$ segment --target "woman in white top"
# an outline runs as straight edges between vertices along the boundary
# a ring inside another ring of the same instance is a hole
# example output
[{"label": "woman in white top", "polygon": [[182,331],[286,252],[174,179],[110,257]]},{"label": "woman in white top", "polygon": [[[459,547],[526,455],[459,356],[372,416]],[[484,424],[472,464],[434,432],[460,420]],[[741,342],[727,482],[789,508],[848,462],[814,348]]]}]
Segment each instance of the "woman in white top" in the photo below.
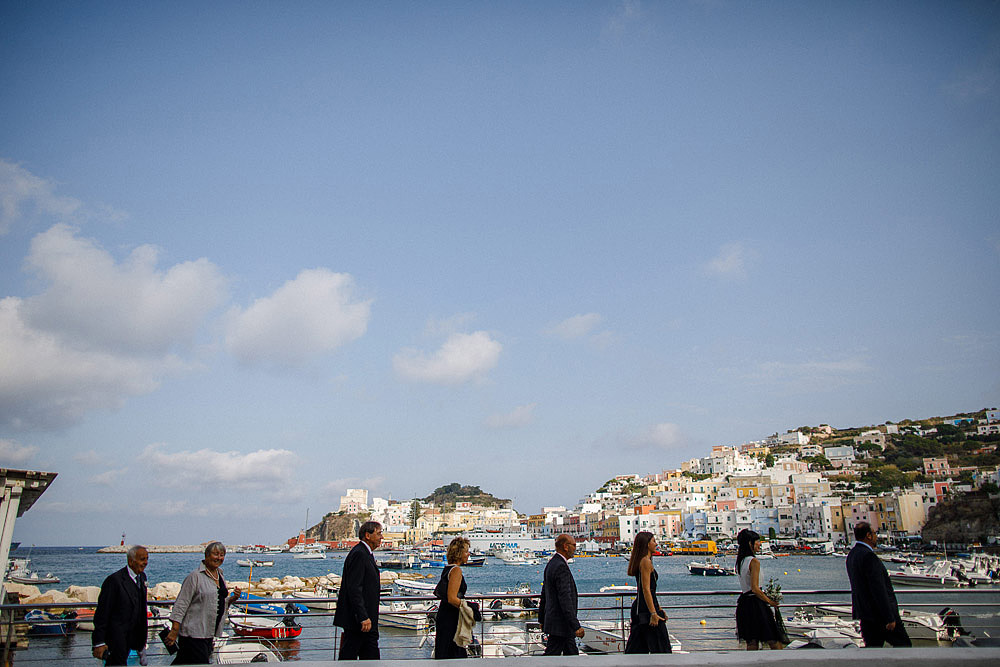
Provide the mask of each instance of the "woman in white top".
[{"label": "woman in white top", "polygon": [[758,559],[754,556],[759,548],[761,541],[758,533],[744,528],[737,536],[738,550],[736,565],[742,592],[738,600],[736,612],[737,635],[739,639],[746,641],[747,650],[758,650],[761,641],[767,642],[771,649],[781,649],[784,645],[778,640],[779,634],[773,612],[770,607],[778,608],[778,602],[765,595],[759,586],[760,576],[760,565]]}]

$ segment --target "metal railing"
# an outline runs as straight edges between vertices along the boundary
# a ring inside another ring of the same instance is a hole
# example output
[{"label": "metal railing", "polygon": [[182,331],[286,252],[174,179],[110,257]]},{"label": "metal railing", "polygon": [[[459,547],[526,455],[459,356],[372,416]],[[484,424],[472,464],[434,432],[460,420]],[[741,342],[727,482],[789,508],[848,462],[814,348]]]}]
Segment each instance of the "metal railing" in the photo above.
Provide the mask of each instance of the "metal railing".
[{"label": "metal railing", "polygon": [[[738,593],[731,590],[707,591],[659,591],[656,597],[668,615],[667,627],[674,642],[685,652],[735,650],[740,648],[735,635],[735,604]],[[466,599],[480,603],[485,621],[477,623],[470,657],[498,657],[541,654],[545,639],[537,620],[538,594],[512,593],[469,594]],[[71,619],[50,619],[26,623],[23,615],[36,608],[55,614],[73,610],[96,608],[96,603],[62,603],[34,605],[0,605],[0,641],[4,641],[4,665],[12,658],[16,664],[92,664],[89,633],[80,631],[58,638],[28,636],[29,647],[11,655],[15,637],[33,627],[75,622]],[[946,589],[920,589],[896,590],[902,608],[937,613],[945,607],[961,607],[961,626],[974,635],[1000,635],[1000,588]],[[230,612],[230,619],[289,617],[304,628],[299,638],[276,640],[249,640],[261,642],[284,660],[336,660],[340,642],[340,629],[333,625],[334,611],[311,610],[307,613],[245,613],[234,608]],[[600,646],[606,652],[620,652],[624,646],[634,593],[613,592],[579,594],[579,617],[587,633],[603,633],[603,644],[590,636],[580,641],[586,651]],[[431,658],[434,631],[433,613],[422,631],[397,630],[380,625],[382,656],[388,659]],[[807,610],[830,605],[850,605],[850,589],[783,590],[783,617],[797,609]],[[154,618],[150,624],[148,654],[151,666],[170,662],[165,650],[155,633],[161,626]],[[431,596],[383,596],[382,603],[435,601]],[[266,598],[250,601],[276,605],[303,604],[302,598]],[[164,620],[172,601],[150,602],[150,608],[163,610]],[[400,616],[428,617],[428,611],[394,610]],[[335,598],[313,598],[309,602],[336,602]],[[233,636],[230,641],[239,642],[248,640]]]}]

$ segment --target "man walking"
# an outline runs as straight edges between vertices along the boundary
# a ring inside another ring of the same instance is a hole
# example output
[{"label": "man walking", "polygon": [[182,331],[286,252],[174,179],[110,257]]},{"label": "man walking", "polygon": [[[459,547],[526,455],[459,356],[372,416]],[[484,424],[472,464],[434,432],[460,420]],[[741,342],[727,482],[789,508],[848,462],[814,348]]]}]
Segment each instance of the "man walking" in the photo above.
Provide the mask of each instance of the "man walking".
[{"label": "man walking", "polygon": [[577,617],[578,597],[575,581],[568,565],[568,560],[573,557],[576,550],[576,540],[568,534],[561,534],[555,538],[556,553],[545,567],[539,607],[539,618],[544,632],[548,635],[544,655],[578,655],[579,651],[576,642],[576,638],[585,636]]},{"label": "man walking", "polygon": [[131,649],[140,652],[141,663],[145,664],[144,650],[147,642],[147,600],[145,568],[148,562],[148,551],[144,546],[134,545],[127,552],[127,566],[108,576],[102,584],[94,617],[94,630],[92,634],[92,653],[95,658],[104,659],[106,665],[125,665]]},{"label": "man walking", "polygon": [[360,541],[349,553],[345,560],[333,623],[343,629],[339,654],[339,660],[376,660],[380,659],[378,624],[378,611],[380,588],[380,579],[373,552],[381,544],[383,533],[379,522],[369,521],[361,525],[359,532]]},{"label": "man walking", "polygon": [[889,576],[883,563],[876,555],[874,549],[877,543],[877,535],[868,522],[860,522],[855,527],[856,544],[848,554],[846,566],[852,588],[852,617],[860,621],[860,629],[866,648],[880,648],[887,642],[894,647],[910,647],[911,642],[900,618],[897,602]]}]

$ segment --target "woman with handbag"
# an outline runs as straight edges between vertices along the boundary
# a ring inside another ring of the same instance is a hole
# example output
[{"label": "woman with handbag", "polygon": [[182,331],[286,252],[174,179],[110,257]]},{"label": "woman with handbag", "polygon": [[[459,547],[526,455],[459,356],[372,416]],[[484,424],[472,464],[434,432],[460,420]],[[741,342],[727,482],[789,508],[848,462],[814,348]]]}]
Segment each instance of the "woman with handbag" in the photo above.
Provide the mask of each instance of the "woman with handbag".
[{"label": "woman with handbag", "polygon": [[447,551],[447,564],[433,593],[440,601],[436,617],[436,629],[434,659],[467,658],[467,648],[458,645],[454,640],[459,623],[459,610],[463,605],[467,587],[461,568],[469,559],[470,543],[467,538],[457,537],[450,542]]},{"label": "woman with handbag", "polygon": [[663,611],[656,598],[656,589],[658,574],[652,564],[652,555],[656,548],[655,537],[649,532],[643,531],[636,535],[628,568],[628,574],[636,578],[637,596],[631,607],[631,628],[624,652],[628,654],[633,653],[672,653],[666,625],[667,616]]},{"label": "woman with handbag", "polygon": [[772,607],[776,610],[780,604],[766,595],[760,588],[760,564],[755,555],[759,548],[761,541],[759,533],[744,528],[737,536],[738,548],[736,564],[736,573],[738,574],[742,592],[738,600],[736,612],[737,635],[740,640],[746,641],[747,650],[758,650],[761,641],[767,642],[771,649],[779,649],[783,647]]}]

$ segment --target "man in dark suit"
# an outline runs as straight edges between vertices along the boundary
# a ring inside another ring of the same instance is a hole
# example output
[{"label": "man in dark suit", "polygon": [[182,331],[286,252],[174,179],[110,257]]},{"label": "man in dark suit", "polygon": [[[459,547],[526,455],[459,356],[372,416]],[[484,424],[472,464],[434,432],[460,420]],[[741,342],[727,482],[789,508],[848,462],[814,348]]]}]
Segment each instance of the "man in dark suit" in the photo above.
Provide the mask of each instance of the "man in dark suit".
[{"label": "man in dark suit", "polygon": [[900,618],[897,601],[887,570],[874,551],[877,541],[877,535],[868,522],[859,522],[855,528],[856,543],[847,557],[846,566],[852,588],[852,617],[860,621],[860,629],[866,648],[880,648],[887,642],[894,647],[910,647],[911,642]]},{"label": "man in dark suit", "polygon": [[545,567],[539,607],[539,618],[544,632],[548,635],[544,655],[579,655],[576,638],[584,636],[584,631],[577,617],[578,605],[578,596],[574,578],[568,565],[568,560],[573,557],[576,550],[576,540],[568,534],[561,534],[555,538],[556,553]]},{"label": "man in dark suit", "polygon": [[343,629],[339,654],[339,660],[369,659],[376,660],[380,659],[378,624],[378,611],[380,588],[380,579],[373,552],[382,543],[382,526],[378,522],[367,521],[359,529],[360,542],[354,546],[345,559],[334,619],[334,624]]},{"label": "man in dark suit", "polygon": [[127,553],[127,566],[108,576],[102,584],[94,617],[94,630],[92,634],[93,657],[105,660],[105,665],[125,665],[130,650],[144,651],[147,640],[147,602],[145,569],[148,562],[148,551],[144,546],[131,546]]}]

